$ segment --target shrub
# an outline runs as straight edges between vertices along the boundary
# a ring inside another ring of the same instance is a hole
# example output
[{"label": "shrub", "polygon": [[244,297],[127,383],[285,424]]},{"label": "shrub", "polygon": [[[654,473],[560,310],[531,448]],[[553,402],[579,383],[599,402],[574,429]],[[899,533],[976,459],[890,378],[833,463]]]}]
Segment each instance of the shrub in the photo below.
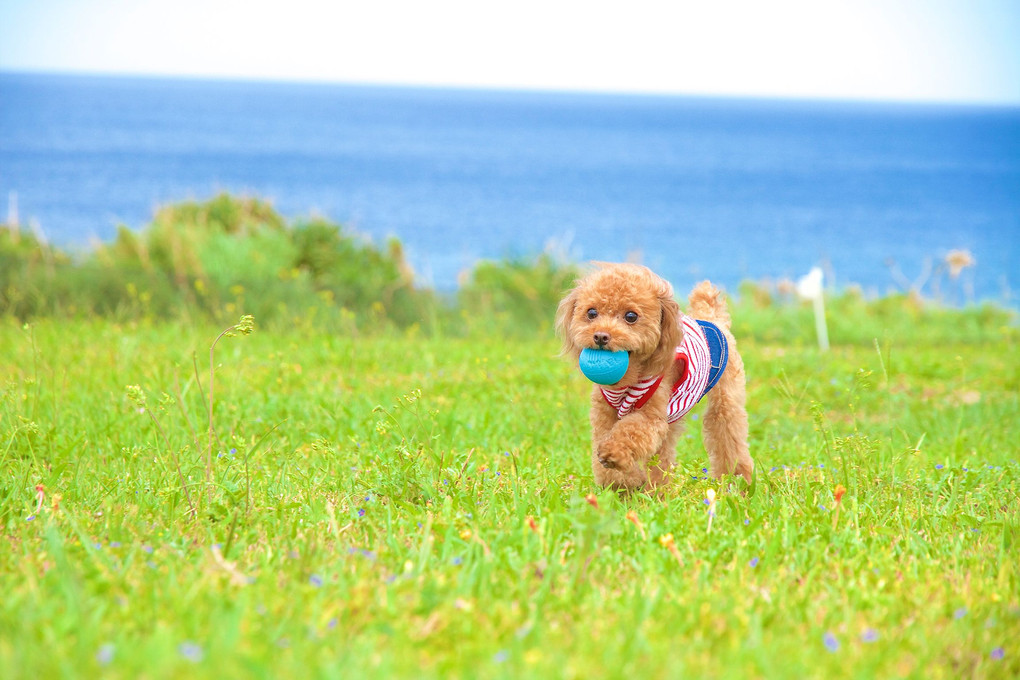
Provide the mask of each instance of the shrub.
[{"label": "shrub", "polygon": [[458,301],[463,315],[469,324],[480,318],[486,326],[495,321],[504,332],[534,334],[537,328],[551,329],[558,303],[580,275],[578,266],[560,263],[546,252],[532,259],[517,259],[499,262],[483,261],[476,266],[458,293]]},{"label": "shrub", "polygon": [[206,202],[185,202],[160,208],[149,225],[137,232],[121,226],[113,242],[100,246],[77,261],[44,244],[10,229],[0,230],[0,313],[26,318],[50,314],[91,314],[122,317],[203,315],[211,318],[232,317],[241,311],[257,315],[262,323],[292,319],[295,313],[304,315],[313,310],[318,323],[338,320],[349,328],[351,319],[369,315],[365,327],[392,324],[403,327],[434,317],[435,296],[415,287],[414,278],[395,239],[383,250],[325,220],[315,219],[292,227],[264,201],[221,194]]}]

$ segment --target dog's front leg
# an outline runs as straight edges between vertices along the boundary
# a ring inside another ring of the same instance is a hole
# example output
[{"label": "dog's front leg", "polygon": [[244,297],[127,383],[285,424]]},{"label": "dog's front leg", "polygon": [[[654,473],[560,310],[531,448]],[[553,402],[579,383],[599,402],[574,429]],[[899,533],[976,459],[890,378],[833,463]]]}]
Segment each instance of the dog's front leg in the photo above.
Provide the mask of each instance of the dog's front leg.
[{"label": "dog's front leg", "polygon": [[648,463],[659,450],[668,436],[669,427],[664,414],[665,404],[656,404],[653,399],[640,410],[619,418],[615,410],[604,403],[595,402],[591,413],[592,435],[592,463],[595,480],[601,486],[631,489],[642,488],[648,481]]}]

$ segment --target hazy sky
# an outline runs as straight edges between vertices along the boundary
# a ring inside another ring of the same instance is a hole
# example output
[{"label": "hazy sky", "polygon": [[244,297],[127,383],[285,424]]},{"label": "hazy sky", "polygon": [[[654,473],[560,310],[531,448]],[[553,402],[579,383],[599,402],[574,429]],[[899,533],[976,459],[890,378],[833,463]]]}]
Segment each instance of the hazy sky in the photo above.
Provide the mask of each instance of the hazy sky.
[{"label": "hazy sky", "polygon": [[980,101],[1020,105],[1020,0],[614,0],[496,0],[75,0],[0,0],[0,69],[80,71],[417,84],[632,91],[709,94]]}]

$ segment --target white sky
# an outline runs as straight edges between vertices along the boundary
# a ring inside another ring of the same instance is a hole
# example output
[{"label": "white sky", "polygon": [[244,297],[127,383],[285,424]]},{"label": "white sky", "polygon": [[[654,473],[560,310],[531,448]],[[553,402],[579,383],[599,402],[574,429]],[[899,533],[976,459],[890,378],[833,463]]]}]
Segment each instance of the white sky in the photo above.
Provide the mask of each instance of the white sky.
[{"label": "white sky", "polygon": [[557,0],[273,0],[0,0],[0,70],[73,71],[467,86],[738,95],[994,102],[1020,105],[1020,0]]}]

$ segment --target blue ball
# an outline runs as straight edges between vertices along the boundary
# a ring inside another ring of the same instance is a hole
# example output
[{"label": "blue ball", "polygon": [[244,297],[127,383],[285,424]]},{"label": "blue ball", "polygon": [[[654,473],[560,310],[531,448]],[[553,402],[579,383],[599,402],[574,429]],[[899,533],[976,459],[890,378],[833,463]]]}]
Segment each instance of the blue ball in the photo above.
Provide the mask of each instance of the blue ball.
[{"label": "blue ball", "polygon": [[612,385],[620,381],[627,371],[629,364],[629,353],[625,351],[616,352],[608,350],[586,348],[582,350],[579,359],[579,368],[586,377],[593,382],[602,385]]}]

